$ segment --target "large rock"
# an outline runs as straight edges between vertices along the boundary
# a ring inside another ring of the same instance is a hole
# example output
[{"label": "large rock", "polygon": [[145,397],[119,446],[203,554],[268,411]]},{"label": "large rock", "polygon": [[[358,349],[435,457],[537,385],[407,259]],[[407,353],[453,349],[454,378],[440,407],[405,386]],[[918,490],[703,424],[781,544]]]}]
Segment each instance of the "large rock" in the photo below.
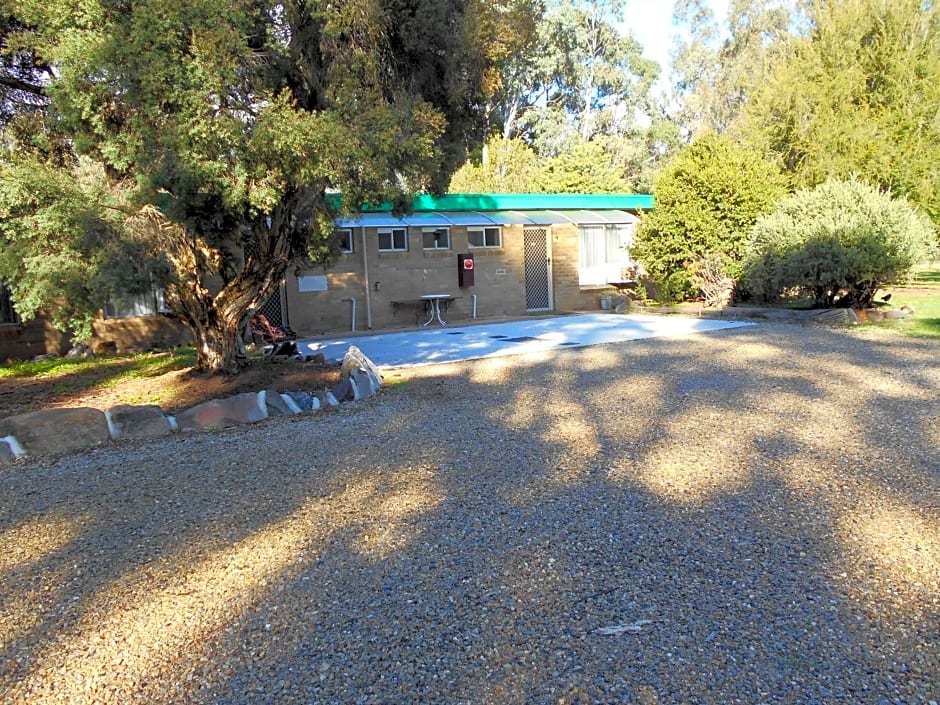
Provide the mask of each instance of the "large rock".
[{"label": "large rock", "polygon": [[10,442],[15,442],[14,437],[0,438],[0,463],[8,462],[16,458],[16,454]]},{"label": "large rock", "polygon": [[273,417],[298,413],[300,411],[292,408],[279,392],[272,390],[266,390],[259,393],[259,398],[266,407],[269,417]]},{"label": "large rock", "polygon": [[12,436],[23,450],[24,454],[29,456],[56,453],[64,453],[105,443],[110,440],[108,425],[104,412],[93,408],[82,407],[78,408],[49,409],[10,417],[0,420],[0,437]]},{"label": "large rock", "polygon": [[351,372],[349,379],[354,391],[354,399],[357,400],[373,396],[379,391],[379,385],[376,384],[373,376],[366,370],[358,367]]},{"label": "large rock", "polygon": [[356,346],[350,346],[347,351],[343,359],[340,372],[340,378],[345,380],[349,378],[353,370],[358,369],[364,370],[368,374],[371,379],[371,387],[376,390],[380,389],[382,378],[378,369],[370,359]]},{"label": "large rock", "polygon": [[838,308],[824,310],[815,315],[812,319],[814,322],[827,325],[854,325],[859,323],[858,318],[853,309],[843,308]]},{"label": "large rock", "polygon": [[348,376],[348,375],[341,377],[337,384],[333,387],[332,392],[336,399],[340,402],[352,400],[355,398],[355,392]]},{"label": "large rock", "polygon": [[111,438],[115,440],[122,439],[131,439],[150,438],[168,435],[173,431],[170,423],[159,406],[151,405],[142,406],[126,405],[117,405],[107,410],[105,414],[108,421]]},{"label": "large rock", "polygon": [[269,413],[263,398],[256,393],[243,393],[227,398],[205,402],[180,413],[175,417],[176,422],[180,431],[216,428],[252,423],[269,418]]}]

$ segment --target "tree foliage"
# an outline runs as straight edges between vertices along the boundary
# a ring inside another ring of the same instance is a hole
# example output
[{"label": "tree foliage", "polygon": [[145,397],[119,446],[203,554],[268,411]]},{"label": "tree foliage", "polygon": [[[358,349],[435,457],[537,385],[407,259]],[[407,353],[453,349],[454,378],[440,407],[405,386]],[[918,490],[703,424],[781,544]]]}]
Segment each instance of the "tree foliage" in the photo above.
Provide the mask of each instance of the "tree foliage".
[{"label": "tree foliage", "polygon": [[940,223],[940,90],[940,5],[913,0],[850,0],[816,4],[810,33],[794,42],[784,59],[753,97],[747,111],[747,140],[779,153],[797,185],[811,187],[831,177],[844,178],[855,176],[908,199],[925,210],[936,223]]},{"label": "tree foliage", "polygon": [[487,159],[479,163],[468,161],[454,174],[449,189],[450,193],[626,193],[631,191],[630,184],[624,179],[622,167],[616,162],[615,156],[597,142],[578,143],[570,150],[548,159],[538,157],[534,150],[521,139],[507,140],[497,138],[489,141],[486,148]]},{"label": "tree foliage", "polygon": [[719,27],[710,4],[702,0],[676,0],[672,21],[684,31],[673,50],[674,109],[670,111],[672,118],[690,139],[711,132],[724,133],[733,126],[755,90],[766,80],[779,56],[786,50],[801,15],[794,0],[730,0],[725,32]]},{"label": "tree foliage", "polygon": [[539,191],[538,164],[538,157],[534,150],[520,138],[510,140],[499,138],[492,138],[486,144],[486,160],[478,163],[469,160],[454,173],[448,190],[452,193],[524,193]]},{"label": "tree foliage", "polygon": [[631,254],[643,263],[650,276],[659,283],[663,298],[678,299],[698,295],[693,283],[695,263],[714,252],[721,255],[725,273],[735,279],[740,275],[746,238],[758,215],[769,212],[785,192],[785,182],[777,165],[758,154],[736,145],[725,136],[707,135],[679,153],[664,169],[655,183],[656,208],[646,215],[638,231]]},{"label": "tree foliage", "polygon": [[[109,224],[101,236],[130,243],[152,256],[153,271],[139,273],[148,278],[164,265],[166,302],[196,334],[199,367],[216,370],[236,368],[237,334],[252,310],[274,292],[290,262],[303,255],[321,259],[333,251],[330,189],[342,190],[346,207],[389,200],[405,204],[414,191],[442,190],[480,122],[479,110],[491,57],[478,38],[490,5],[479,0],[352,0],[341,3],[259,0],[118,3],[86,0],[78,12],[72,0],[23,0],[6,11],[16,22],[4,41],[54,69],[43,89],[49,99],[47,117],[28,145],[6,134],[13,147],[2,170],[5,186],[25,195],[4,213],[4,239],[17,235],[26,263],[39,262],[46,243],[29,228],[43,212],[67,214],[74,233],[83,217]],[[81,197],[69,185],[84,159],[99,165],[105,182]],[[43,170],[57,186],[46,205],[25,198],[30,169]],[[101,243],[70,236],[69,266],[92,267]],[[38,271],[10,266],[0,272],[21,294]],[[72,153],[58,158],[59,173],[49,174],[51,143],[66,144]],[[62,301],[50,291],[44,305]]]},{"label": "tree foliage", "polygon": [[914,266],[936,252],[936,232],[930,220],[907,202],[858,181],[829,180],[810,190],[801,190],[779,203],[775,211],[758,219],[747,242],[745,261],[745,282],[750,292],[765,300],[777,300],[785,294],[793,296],[810,296],[817,307],[848,306],[868,306],[879,288],[902,281],[910,275]]},{"label": "tree foliage", "polygon": [[551,7],[540,27],[540,45],[544,54],[543,71],[538,88],[543,92],[541,106],[529,120],[540,154],[553,155],[571,148],[573,143],[589,141],[597,135],[618,133],[633,123],[636,111],[649,112],[649,92],[659,73],[659,66],[642,56],[642,45],[632,36],[621,32],[617,26],[623,20],[623,3],[616,0],[560,0]]}]

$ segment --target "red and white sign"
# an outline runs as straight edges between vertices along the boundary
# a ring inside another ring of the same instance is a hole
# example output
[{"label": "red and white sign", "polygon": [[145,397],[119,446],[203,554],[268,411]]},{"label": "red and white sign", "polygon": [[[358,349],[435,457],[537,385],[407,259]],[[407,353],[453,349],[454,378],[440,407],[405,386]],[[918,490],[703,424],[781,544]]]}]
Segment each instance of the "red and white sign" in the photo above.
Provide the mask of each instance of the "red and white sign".
[{"label": "red and white sign", "polygon": [[463,260],[463,269],[466,270],[473,270],[474,268],[474,260],[469,258]]}]

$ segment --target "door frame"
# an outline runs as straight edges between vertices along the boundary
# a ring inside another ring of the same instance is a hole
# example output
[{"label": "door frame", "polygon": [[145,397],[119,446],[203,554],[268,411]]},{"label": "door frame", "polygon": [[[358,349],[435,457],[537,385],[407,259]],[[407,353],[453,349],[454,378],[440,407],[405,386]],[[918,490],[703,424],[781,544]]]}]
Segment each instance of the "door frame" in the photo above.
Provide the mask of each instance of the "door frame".
[{"label": "door frame", "polygon": [[[524,226],[523,231],[523,280],[526,310],[528,312],[545,312],[554,310],[554,286],[552,264],[552,245],[551,230],[550,226]],[[547,281],[548,295],[548,307],[528,308],[527,282],[526,271],[530,263],[526,262],[525,245],[525,238],[530,235],[535,235],[534,231],[544,231],[545,245],[545,259],[544,264]]]}]

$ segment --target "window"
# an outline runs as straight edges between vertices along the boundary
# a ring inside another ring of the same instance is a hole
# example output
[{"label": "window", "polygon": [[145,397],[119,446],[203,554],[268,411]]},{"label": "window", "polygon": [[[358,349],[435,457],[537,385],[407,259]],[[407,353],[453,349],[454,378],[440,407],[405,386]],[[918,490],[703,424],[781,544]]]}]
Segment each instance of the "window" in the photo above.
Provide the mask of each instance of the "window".
[{"label": "window", "polygon": [[154,287],[151,291],[136,295],[124,294],[114,294],[110,296],[104,307],[104,314],[106,318],[125,318],[157,315],[168,310],[164,302],[164,293],[162,288]]},{"label": "window", "polygon": [[497,248],[501,247],[501,229],[498,227],[488,227],[484,228],[468,228],[468,243],[471,248]]},{"label": "window", "polygon": [[335,236],[338,240],[341,253],[346,254],[352,254],[354,251],[353,232],[351,228],[336,228],[334,231]]},{"label": "window", "polygon": [[382,229],[378,230],[378,248],[380,252],[408,251],[407,236],[407,230],[403,228],[397,228],[395,229]]},{"label": "window", "polygon": [[442,228],[423,228],[422,233],[424,250],[450,250],[450,236],[448,227]]},{"label": "window", "polygon": [[9,289],[0,281],[0,325],[13,325],[21,323],[19,317],[15,310]]},{"label": "window", "polygon": [[579,227],[579,285],[584,286],[602,286],[610,282],[618,282],[627,279],[623,270],[632,266],[629,251],[633,235],[634,225],[591,225]]}]

